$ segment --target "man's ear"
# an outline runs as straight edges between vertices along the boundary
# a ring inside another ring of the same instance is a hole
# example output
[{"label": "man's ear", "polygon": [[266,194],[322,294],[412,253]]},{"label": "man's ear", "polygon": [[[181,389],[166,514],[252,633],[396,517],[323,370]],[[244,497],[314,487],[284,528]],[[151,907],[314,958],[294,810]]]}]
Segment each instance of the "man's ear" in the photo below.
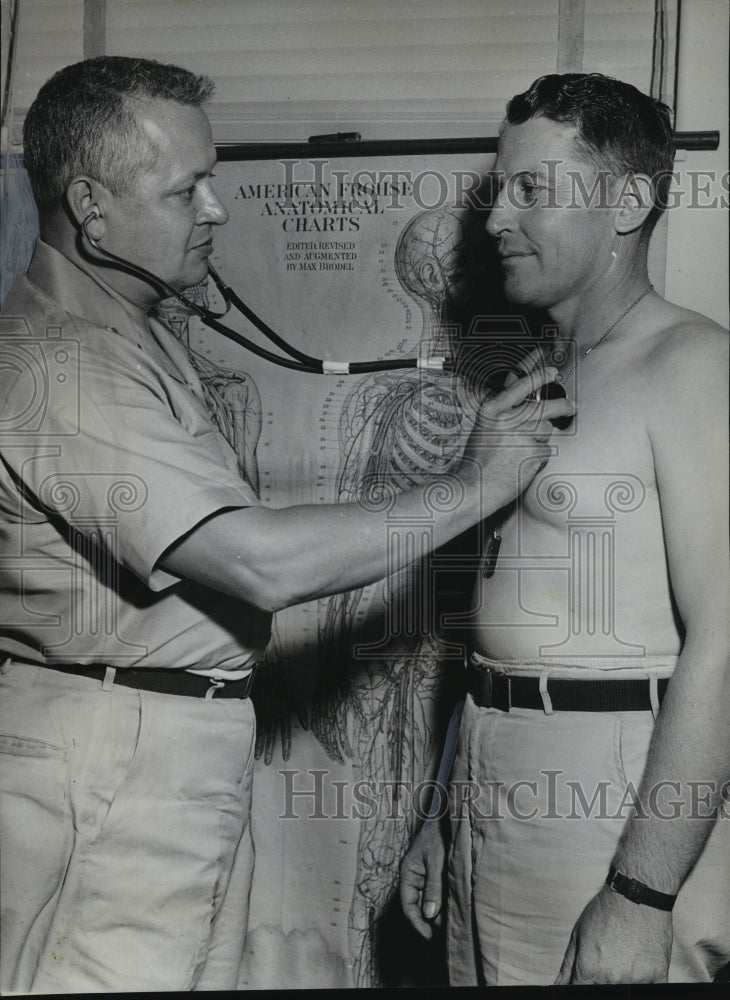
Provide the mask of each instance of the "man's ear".
[{"label": "man's ear", "polygon": [[653,209],[652,190],[652,182],[648,175],[637,173],[631,173],[618,178],[614,192],[614,228],[618,234],[627,234],[641,227]]},{"label": "man's ear", "polygon": [[66,197],[69,210],[75,221],[80,228],[85,222],[92,238],[98,240],[102,238],[106,230],[105,214],[104,210],[105,202],[105,189],[95,179],[82,175],[72,179],[66,190]]}]

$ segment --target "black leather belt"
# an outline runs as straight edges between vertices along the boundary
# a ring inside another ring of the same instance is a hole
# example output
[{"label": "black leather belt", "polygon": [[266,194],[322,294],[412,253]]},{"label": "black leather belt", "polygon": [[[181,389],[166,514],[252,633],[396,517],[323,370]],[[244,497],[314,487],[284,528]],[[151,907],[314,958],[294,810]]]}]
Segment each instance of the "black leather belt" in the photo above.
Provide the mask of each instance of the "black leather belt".
[{"label": "black leather belt", "polygon": [[[549,677],[547,681],[547,690],[554,711],[612,712],[652,710],[649,679],[605,679],[587,680]],[[544,711],[544,701],[539,689],[539,678],[503,674],[471,665],[469,669],[469,692],[478,706],[496,708],[507,713],[512,708],[524,708]],[[658,701],[662,701],[668,682],[668,678],[658,679]]]},{"label": "black leather belt", "polygon": [[[193,674],[185,670],[177,669],[137,669],[117,668],[114,678],[114,684],[159,693],[196,697],[217,697],[245,699],[249,697],[255,673],[255,668],[245,677],[238,680],[220,682],[214,678]],[[64,665],[44,664],[42,669],[48,668],[63,673],[68,673],[101,681],[105,680],[106,665]]]}]

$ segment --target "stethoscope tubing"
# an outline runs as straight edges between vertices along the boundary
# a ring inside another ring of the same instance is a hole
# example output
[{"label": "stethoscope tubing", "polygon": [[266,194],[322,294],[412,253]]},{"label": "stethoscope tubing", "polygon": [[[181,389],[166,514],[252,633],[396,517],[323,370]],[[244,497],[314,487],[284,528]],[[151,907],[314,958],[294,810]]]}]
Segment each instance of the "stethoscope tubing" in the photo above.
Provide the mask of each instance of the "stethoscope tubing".
[{"label": "stethoscope tubing", "polygon": [[[156,274],[103,248],[88,232],[88,224],[93,216],[84,220],[81,227],[84,237],[92,248],[106,258],[165,292],[199,317],[206,325],[242,346],[257,356],[279,366],[304,373],[345,375],[419,368],[442,371],[445,365],[445,358],[406,358],[358,362],[330,362],[316,358],[298,350],[279,335],[264,321],[225,283],[212,265],[208,264],[209,274],[224,300],[227,309],[221,313],[216,313],[189,299]],[[234,307],[271,342],[290,357],[285,357],[270,351],[250,340],[220,321]]]}]

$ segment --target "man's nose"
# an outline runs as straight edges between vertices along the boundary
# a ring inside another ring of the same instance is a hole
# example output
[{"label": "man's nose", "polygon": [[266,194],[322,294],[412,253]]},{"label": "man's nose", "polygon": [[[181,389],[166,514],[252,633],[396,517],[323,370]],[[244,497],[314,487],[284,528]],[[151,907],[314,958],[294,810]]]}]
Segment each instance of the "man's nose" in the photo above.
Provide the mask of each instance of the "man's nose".
[{"label": "man's nose", "polygon": [[491,209],[486,222],[486,230],[492,236],[496,237],[511,226],[511,216],[509,211],[508,200],[506,196],[506,184],[494,194]]},{"label": "man's nose", "polygon": [[204,224],[223,225],[228,221],[229,213],[211,186],[207,185],[197,214],[196,221],[198,225]]}]

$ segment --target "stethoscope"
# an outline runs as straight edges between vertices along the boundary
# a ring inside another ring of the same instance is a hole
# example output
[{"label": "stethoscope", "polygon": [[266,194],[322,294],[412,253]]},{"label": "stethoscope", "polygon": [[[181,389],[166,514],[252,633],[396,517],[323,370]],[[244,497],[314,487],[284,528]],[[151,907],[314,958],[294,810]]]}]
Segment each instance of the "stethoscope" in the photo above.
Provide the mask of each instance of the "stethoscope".
[{"label": "stethoscope", "polygon": [[[154,273],[105,249],[88,233],[88,225],[98,215],[94,211],[80,224],[83,235],[93,249],[111,261],[164,291],[194,313],[209,327],[238,343],[254,354],[279,366],[302,372],[330,375],[342,375],[389,371],[404,369],[421,369],[444,371],[448,365],[446,357],[407,358],[361,362],[343,362],[318,359],[304,353],[289,344],[251,310],[223,280],[212,265],[208,263],[209,274],[222,297],[226,307],[221,313],[214,312],[187,298]],[[290,357],[283,357],[258,345],[220,321],[234,307],[269,340]]]}]

